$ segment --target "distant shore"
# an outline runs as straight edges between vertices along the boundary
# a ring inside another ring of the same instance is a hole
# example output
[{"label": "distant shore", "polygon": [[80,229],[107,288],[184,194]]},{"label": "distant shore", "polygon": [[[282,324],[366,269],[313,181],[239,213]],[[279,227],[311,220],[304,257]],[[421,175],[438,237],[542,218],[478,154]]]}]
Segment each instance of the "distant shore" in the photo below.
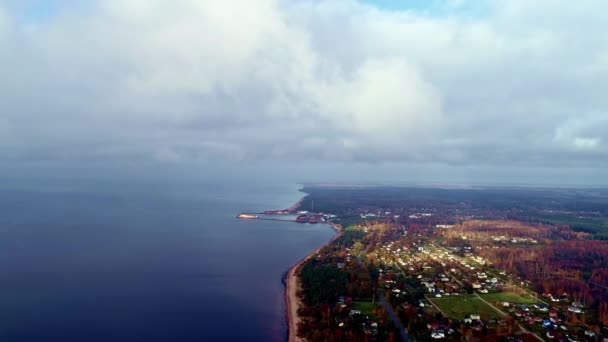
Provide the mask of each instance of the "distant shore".
[{"label": "distant shore", "polygon": [[[335,241],[341,235],[343,230],[341,225],[331,222],[327,222],[337,233],[330,241],[305,257],[289,269],[285,278],[285,297],[288,326],[288,342],[303,342],[305,340],[297,336],[298,326],[301,320],[298,314],[298,310],[304,306],[304,305],[298,297],[298,293],[301,289],[301,284],[299,278],[299,273],[301,268],[309,259],[318,254],[321,249]],[[300,204],[302,200],[301,200],[292,207],[293,208]]]},{"label": "distant shore", "polygon": [[301,198],[289,208],[287,210],[290,212],[294,213],[298,211],[303,203],[305,196]]}]

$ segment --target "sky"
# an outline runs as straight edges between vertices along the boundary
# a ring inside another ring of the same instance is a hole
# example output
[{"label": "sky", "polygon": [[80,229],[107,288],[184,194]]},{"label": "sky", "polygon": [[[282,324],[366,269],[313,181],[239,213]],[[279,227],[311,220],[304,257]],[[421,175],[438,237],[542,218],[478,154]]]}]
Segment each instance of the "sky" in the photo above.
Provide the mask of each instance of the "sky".
[{"label": "sky", "polygon": [[387,182],[392,181],[607,185],[608,141],[608,38],[604,33],[608,13],[608,2],[601,0],[579,2],[548,0],[431,0],[233,0],[85,0],[0,0],[0,175],[101,174],[232,175],[236,177],[288,177],[307,180]]}]

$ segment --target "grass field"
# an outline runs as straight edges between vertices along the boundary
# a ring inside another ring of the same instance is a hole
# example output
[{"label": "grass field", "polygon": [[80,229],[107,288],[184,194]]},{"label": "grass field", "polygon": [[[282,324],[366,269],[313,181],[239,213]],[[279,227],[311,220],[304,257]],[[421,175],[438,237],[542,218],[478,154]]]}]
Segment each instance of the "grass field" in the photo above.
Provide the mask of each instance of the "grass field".
[{"label": "grass field", "polygon": [[493,317],[498,318],[502,316],[501,314],[478,298],[474,296],[462,296],[460,297],[453,297],[435,298],[431,301],[436,304],[441,310],[446,315],[450,318],[461,320],[468,317],[472,314],[479,314],[483,320]]},{"label": "grass field", "polygon": [[353,309],[355,310],[359,310],[364,315],[372,315],[374,308],[376,308],[380,306],[377,304],[373,304],[370,302],[354,302],[353,305]]},{"label": "grass field", "polygon": [[480,294],[480,297],[491,303],[500,302],[506,302],[522,304],[531,304],[535,303],[534,298],[525,295],[521,295],[510,291],[506,291],[504,292],[492,293],[484,294]]}]

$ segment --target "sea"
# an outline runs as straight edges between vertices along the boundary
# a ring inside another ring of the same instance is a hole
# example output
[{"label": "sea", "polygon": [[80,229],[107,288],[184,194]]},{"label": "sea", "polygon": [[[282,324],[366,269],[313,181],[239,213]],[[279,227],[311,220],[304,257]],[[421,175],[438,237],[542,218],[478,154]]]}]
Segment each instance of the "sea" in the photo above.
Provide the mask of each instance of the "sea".
[{"label": "sea", "polygon": [[132,183],[87,181],[83,183],[55,182],[25,186],[0,186],[0,341],[285,341],[287,336],[283,275],[293,264],[331,239],[334,233],[329,226],[255,220],[239,220],[234,217],[241,212],[252,212],[289,207],[305,194],[298,192],[298,185],[250,182]]}]

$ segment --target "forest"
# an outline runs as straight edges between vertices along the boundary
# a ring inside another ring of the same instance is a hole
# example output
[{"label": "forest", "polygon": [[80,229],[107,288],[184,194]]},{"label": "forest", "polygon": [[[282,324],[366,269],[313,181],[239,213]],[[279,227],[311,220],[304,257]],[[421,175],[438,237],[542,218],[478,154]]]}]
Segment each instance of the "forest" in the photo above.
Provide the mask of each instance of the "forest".
[{"label": "forest", "polygon": [[407,224],[405,215],[422,211],[432,211],[440,217],[479,217],[501,219],[510,219],[535,223],[567,226],[574,231],[588,233],[594,239],[608,239],[608,189],[545,188],[501,187],[482,186],[463,188],[368,186],[355,185],[351,186],[328,186],[305,184],[301,191],[307,194],[301,204],[301,209],[338,215],[349,224],[361,221],[359,215],[363,213],[383,213],[390,211],[391,215],[401,215],[401,220]]}]

